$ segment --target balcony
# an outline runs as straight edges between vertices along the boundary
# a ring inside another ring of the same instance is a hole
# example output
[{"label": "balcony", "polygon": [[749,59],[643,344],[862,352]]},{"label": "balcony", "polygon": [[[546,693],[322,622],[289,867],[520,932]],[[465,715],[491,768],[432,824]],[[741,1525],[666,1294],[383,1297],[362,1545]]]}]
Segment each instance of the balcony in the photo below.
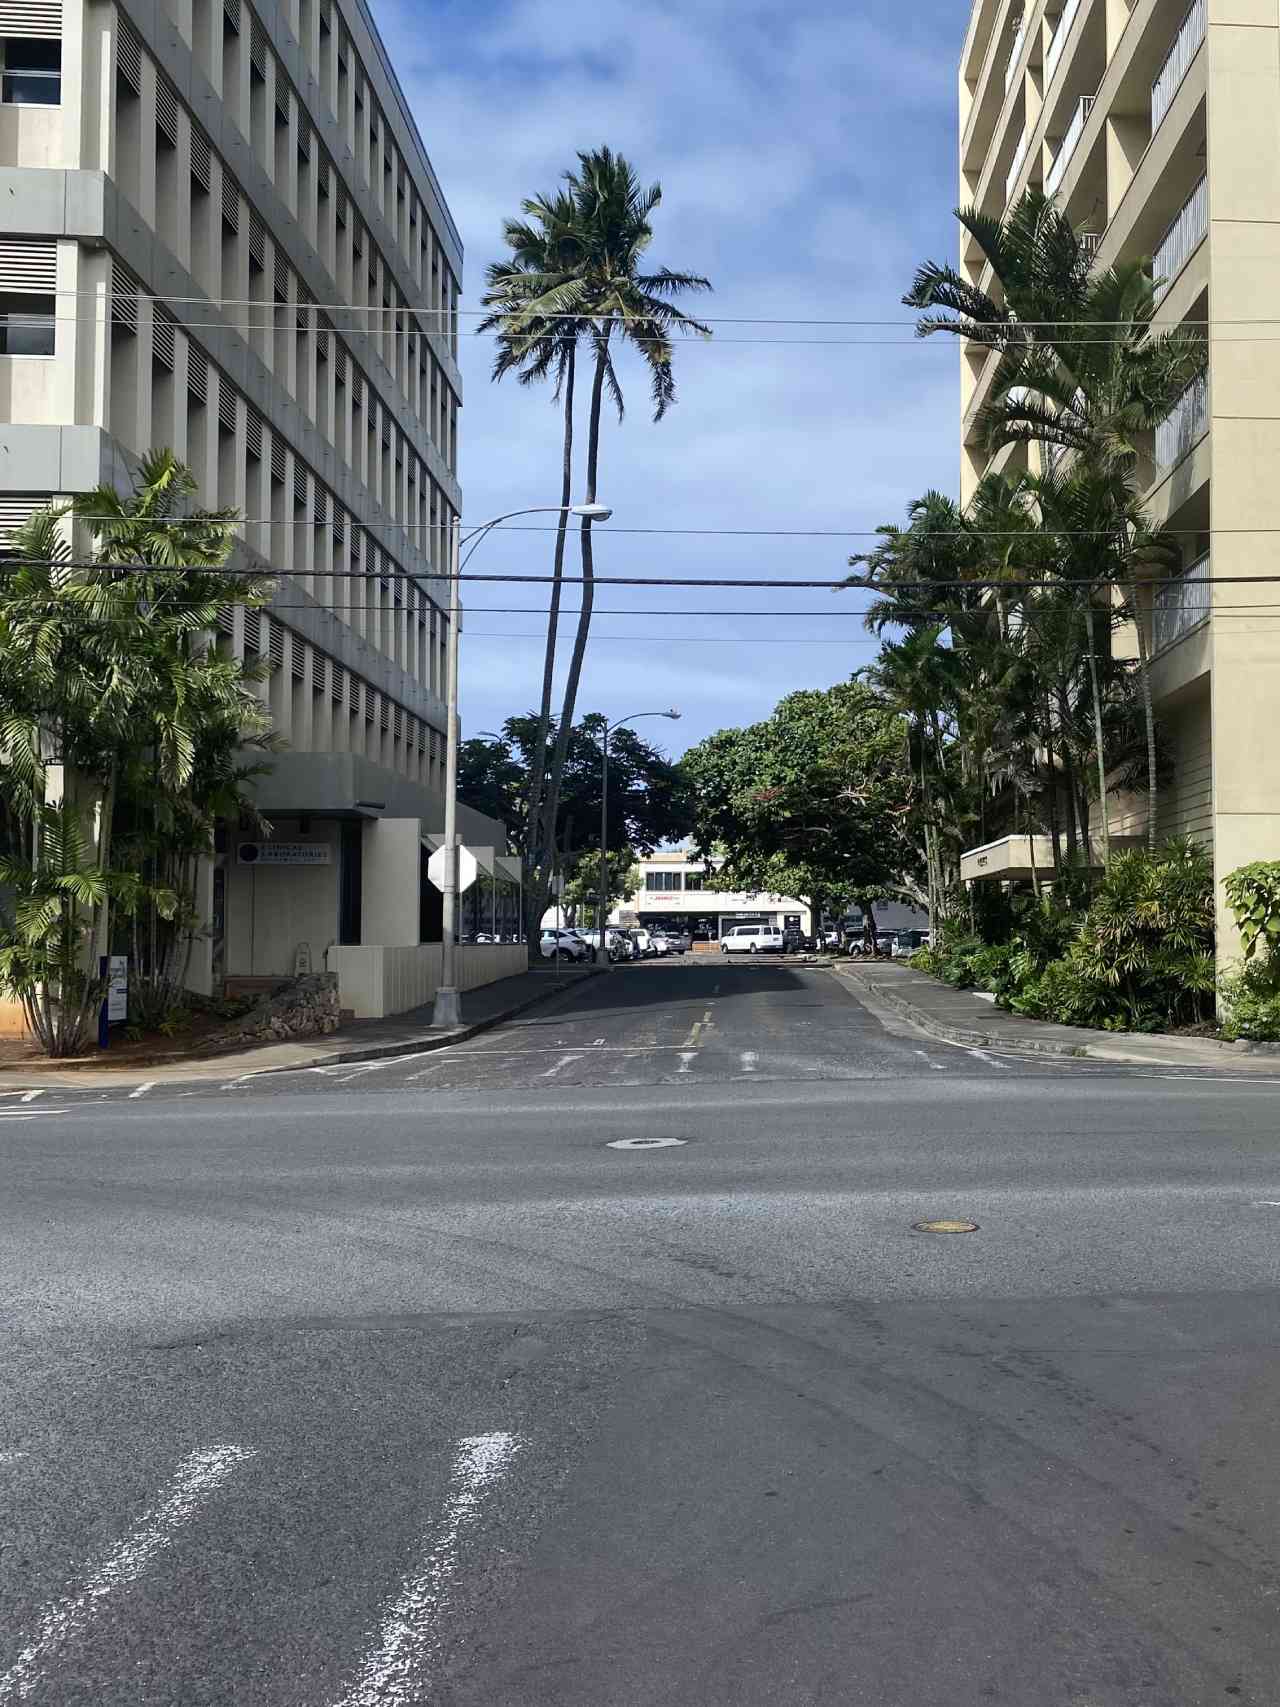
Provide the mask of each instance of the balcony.
[{"label": "balcony", "polygon": [[1185,16],[1166,59],[1152,85],[1151,98],[1151,127],[1153,136],[1169,109],[1180,85],[1205,38],[1207,23],[1207,0],[1192,0],[1192,4]]},{"label": "balcony", "polygon": [[1083,132],[1095,101],[1095,95],[1081,97],[1077,104],[1053,162],[1045,177],[1045,190],[1047,195],[1054,195],[1060,186],[1072,156]]},{"label": "balcony", "polygon": [[1152,605],[1152,652],[1158,653],[1173,645],[1210,616],[1211,589],[1208,583],[1210,555],[1206,553],[1180,576],[1156,590]]},{"label": "balcony", "polygon": [[1011,166],[1005,181],[1005,202],[1007,206],[1011,200],[1028,153],[1030,133],[1025,131],[1016,148]]},{"label": "balcony", "polygon": [[1006,94],[1012,86],[1020,60],[1025,39],[1026,28],[1025,14],[1018,19],[1011,43],[1010,52],[1004,74],[1004,87]]},{"label": "balcony", "polygon": [[1208,232],[1208,206],[1207,177],[1202,178],[1167,230],[1153,257],[1154,299],[1157,304]]},{"label": "balcony", "polygon": [[1046,51],[1044,66],[1044,89],[1047,91],[1055,73],[1075,20],[1081,8],[1082,0],[1069,0],[1060,16],[1053,36]]},{"label": "balcony", "polygon": [[1208,375],[1200,375],[1186,389],[1168,416],[1157,425],[1155,432],[1155,461],[1161,471],[1168,470],[1188,454],[1195,443],[1208,430]]}]

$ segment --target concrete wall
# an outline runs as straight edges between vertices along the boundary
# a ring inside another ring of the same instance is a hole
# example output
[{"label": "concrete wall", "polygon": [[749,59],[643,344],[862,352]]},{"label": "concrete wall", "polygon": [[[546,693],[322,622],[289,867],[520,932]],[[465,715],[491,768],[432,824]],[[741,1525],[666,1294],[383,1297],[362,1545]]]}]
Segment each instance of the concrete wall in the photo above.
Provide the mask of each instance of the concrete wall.
[{"label": "concrete wall", "polygon": [[[379,1018],[406,1011],[432,1000],[439,985],[442,944],[423,944],[403,947],[359,946],[337,946],[328,951],[327,968],[338,974],[341,1008],[353,1011],[356,1018]],[[457,988],[465,991],[526,971],[528,963],[527,949],[522,945],[467,945],[457,948]]]},{"label": "concrete wall", "polygon": [[233,976],[293,975],[297,947],[308,944],[314,970],[323,968],[325,950],[336,940],[338,929],[339,844],[337,823],[313,819],[307,836],[298,833],[296,824],[276,822],[274,841],[308,841],[330,846],[330,864],[313,866],[238,864],[238,845],[257,838],[239,833],[235,835],[226,870],[226,970]]}]

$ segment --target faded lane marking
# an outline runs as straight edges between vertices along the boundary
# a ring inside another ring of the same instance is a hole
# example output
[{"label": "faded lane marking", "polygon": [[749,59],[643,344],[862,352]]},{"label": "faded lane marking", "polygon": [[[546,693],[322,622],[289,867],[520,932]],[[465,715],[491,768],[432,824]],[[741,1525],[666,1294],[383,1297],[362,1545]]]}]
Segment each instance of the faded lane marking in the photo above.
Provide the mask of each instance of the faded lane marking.
[{"label": "faded lane marking", "polygon": [[128,1094],[129,1100],[135,1100],[144,1097],[149,1091],[155,1087],[157,1081],[146,1081],[141,1084],[135,1089]]},{"label": "faded lane marking", "polygon": [[977,1059],[1001,1070],[1010,1070],[1007,1063],[996,1059],[978,1048],[970,1048],[967,1052]]},{"label": "faded lane marking", "polygon": [[745,1073],[751,1073],[755,1071],[758,1060],[758,1052],[751,1050],[744,1050],[741,1054],[741,1065]]},{"label": "faded lane marking", "polygon": [[581,1052],[572,1052],[564,1055],[554,1064],[539,1076],[543,1078],[550,1078],[556,1075],[565,1067],[581,1058]]},{"label": "faded lane marking", "polygon": [[33,1089],[26,1092],[21,1096],[20,1100],[24,1103],[30,1103],[47,1093],[42,1089]]},{"label": "faded lane marking", "polygon": [[690,1073],[692,1063],[696,1058],[696,1051],[682,1052],[679,1057],[680,1065],[677,1072],[682,1075]]},{"label": "faded lane marking", "polygon": [[156,1555],[171,1545],[178,1531],[195,1516],[201,1502],[224,1484],[236,1467],[256,1454],[232,1444],[192,1453],[182,1461],[159,1504],[147,1511],[125,1538],[107,1556],[76,1594],[50,1605],[42,1612],[39,1634],[0,1679],[0,1703],[27,1699],[42,1680],[43,1664],[82,1632],[101,1602],[113,1592],[135,1583]]},{"label": "faded lane marking", "polygon": [[440,1661],[444,1644],[440,1626],[457,1566],[459,1543],[465,1529],[476,1519],[485,1492],[501,1479],[519,1445],[510,1433],[493,1433],[462,1439],[455,1457],[450,1495],[439,1535],[416,1571],[404,1580],[399,1596],[385,1611],[374,1646],[363,1661],[357,1681],[335,1707],[405,1707],[425,1699],[432,1682],[427,1672]]}]

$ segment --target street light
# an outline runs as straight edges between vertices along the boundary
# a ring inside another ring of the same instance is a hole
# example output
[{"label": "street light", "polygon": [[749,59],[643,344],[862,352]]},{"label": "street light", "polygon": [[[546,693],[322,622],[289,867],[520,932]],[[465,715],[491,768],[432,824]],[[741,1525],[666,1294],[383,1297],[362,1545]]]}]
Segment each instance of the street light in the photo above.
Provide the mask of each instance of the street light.
[{"label": "street light", "polygon": [[[443,889],[441,981],[435,995],[432,1027],[456,1027],[461,1023],[460,1000],[456,984],[457,858],[457,771],[459,740],[458,682],[460,593],[460,572],[488,533],[505,521],[529,514],[541,513],[570,514],[590,523],[607,521],[613,512],[609,506],[590,504],[528,507],[499,515],[473,529],[464,539],[461,535],[459,517],[453,517],[450,530],[450,576],[449,629],[446,672],[447,717],[444,845],[446,850]],[[464,545],[471,546],[464,559],[460,554]]]},{"label": "street light", "polygon": [[632,714],[605,725],[602,738],[602,784],[599,881],[598,896],[599,960],[605,965],[609,964],[606,945],[606,922],[608,881],[607,868],[608,826],[608,797],[609,737],[619,728],[642,718],[656,716],[678,721],[682,713],[674,707],[666,710]]}]

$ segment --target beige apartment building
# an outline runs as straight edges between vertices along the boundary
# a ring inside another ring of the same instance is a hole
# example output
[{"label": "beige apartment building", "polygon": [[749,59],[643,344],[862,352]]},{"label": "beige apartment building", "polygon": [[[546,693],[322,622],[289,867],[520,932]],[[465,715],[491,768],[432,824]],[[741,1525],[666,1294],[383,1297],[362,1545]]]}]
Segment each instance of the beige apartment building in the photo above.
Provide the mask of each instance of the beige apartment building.
[{"label": "beige apartment building", "polygon": [[[276,831],[268,843],[230,824],[206,876],[209,931],[192,981],[208,991],[228,977],[275,976],[360,944],[413,950],[432,933],[433,894],[421,876],[422,859],[443,825],[448,526],[459,510],[457,312],[462,246],[413,119],[364,0],[0,0],[0,527],[14,526],[37,506],[110,480],[124,488],[140,454],[169,445],[196,470],[203,500],[244,514],[241,560],[280,576],[270,609],[224,611],[218,645],[274,666],[261,688],[284,746],[257,794]],[[506,853],[503,826],[462,809],[461,834],[493,858]]]},{"label": "beige apartment building", "polygon": [[[1156,709],[1175,772],[1156,807],[1159,834],[1191,834],[1212,847],[1218,880],[1220,957],[1234,955],[1232,920],[1221,899],[1221,878],[1248,860],[1280,857],[1280,766],[1274,738],[1280,717],[1280,585],[1248,585],[1280,565],[1280,31],[1273,0],[1057,0],[973,0],[960,69],[960,199],[998,217],[1032,185],[1054,195],[1105,266],[1119,259],[1150,258],[1159,293],[1158,320],[1171,326],[1186,321],[1208,332],[1208,369],[1153,436],[1147,473],[1149,512],[1184,540],[1183,576],[1155,589],[1144,614],[1152,650]],[[962,497],[967,500],[988,464],[976,433],[976,417],[994,375],[995,359],[975,350],[962,356]],[[987,282],[977,248],[965,237],[961,261],[972,282]],[[1141,830],[1147,804],[1142,801],[1114,828]],[[1208,575],[1244,578],[1243,584],[1207,584]],[[1001,452],[997,467],[1028,453],[1020,449]]]}]

